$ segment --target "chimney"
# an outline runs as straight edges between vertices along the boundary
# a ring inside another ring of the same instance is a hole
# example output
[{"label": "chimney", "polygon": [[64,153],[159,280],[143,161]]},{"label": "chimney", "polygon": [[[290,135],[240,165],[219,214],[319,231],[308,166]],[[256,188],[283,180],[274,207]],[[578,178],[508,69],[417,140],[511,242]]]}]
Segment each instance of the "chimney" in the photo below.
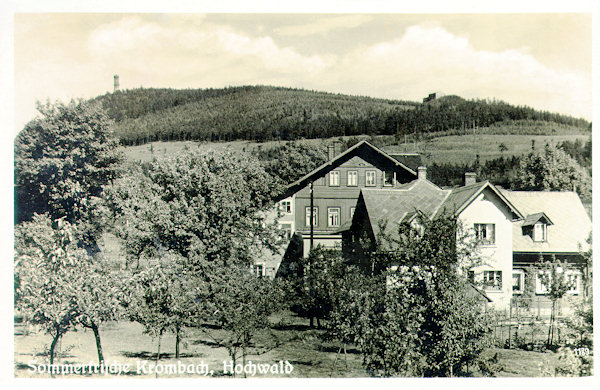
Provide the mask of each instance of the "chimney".
[{"label": "chimney", "polygon": [[335,146],[333,145],[328,145],[328,160],[330,161],[334,159],[335,155]]},{"label": "chimney", "polygon": [[476,182],[476,173],[472,172],[466,172],[464,178],[464,185],[466,186],[477,183]]},{"label": "chimney", "polygon": [[118,75],[114,75],[114,92],[118,91],[119,89],[119,77]]},{"label": "chimney", "polygon": [[427,168],[424,166],[420,166],[417,168],[418,174],[418,179],[421,180],[426,180],[427,176]]},{"label": "chimney", "polygon": [[342,150],[342,146],[341,142],[337,142],[337,141],[333,143],[334,147],[334,157],[340,154],[341,154]]}]

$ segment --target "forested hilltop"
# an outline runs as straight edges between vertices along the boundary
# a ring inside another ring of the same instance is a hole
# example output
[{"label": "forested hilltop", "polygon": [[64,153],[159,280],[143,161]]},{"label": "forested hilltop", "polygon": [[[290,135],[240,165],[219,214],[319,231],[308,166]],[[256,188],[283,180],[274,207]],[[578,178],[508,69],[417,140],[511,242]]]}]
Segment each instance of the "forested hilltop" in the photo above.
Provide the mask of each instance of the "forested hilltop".
[{"label": "forested hilltop", "polygon": [[[216,141],[249,140],[253,141],[284,140],[361,135],[397,135],[460,131],[476,127],[485,127],[500,123],[542,121],[548,126],[588,129],[591,124],[585,120],[534,109],[524,106],[515,106],[501,101],[479,100],[466,100],[457,96],[446,96],[424,103],[353,96],[279,87],[257,86],[244,86],[219,89],[166,89],[142,88],[108,93],[93,99],[101,102],[111,118],[115,120],[115,131],[123,144],[132,145],[155,141],[187,140]],[[531,130],[531,126],[527,126],[522,129],[527,135]]]}]

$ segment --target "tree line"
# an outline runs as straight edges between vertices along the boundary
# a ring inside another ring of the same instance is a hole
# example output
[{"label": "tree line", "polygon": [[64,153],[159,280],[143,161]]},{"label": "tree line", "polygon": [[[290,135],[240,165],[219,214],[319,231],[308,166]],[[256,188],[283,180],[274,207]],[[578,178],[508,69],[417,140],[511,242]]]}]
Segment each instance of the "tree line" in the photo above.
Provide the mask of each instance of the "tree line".
[{"label": "tree line", "polygon": [[260,142],[271,140],[292,140],[304,138],[324,138],[337,136],[426,134],[432,132],[455,131],[488,126],[501,122],[522,121],[545,121],[560,125],[587,129],[591,125],[586,120],[539,110],[524,106],[514,106],[497,100],[466,100],[456,96],[447,96],[425,103],[369,98],[277,87],[255,86],[244,86],[221,89],[135,89],[107,94],[96,98],[115,122],[115,132],[123,145],[134,145],[157,141],[188,140],[215,141],[250,140]]},{"label": "tree line", "polygon": [[591,137],[584,143],[579,140],[573,141],[564,141],[556,145],[546,145],[541,149],[533,150],[526,154],[521,156],[500,157],[481,162],[478,157],[471,163],[458,164],[446,163],[432,163],[428,168],[428,175],[430,180],[439,186],[458,186],[463,184],[465,172],[476,172],[478,180],[488,180],[495,184],[511,190],[540,191],[575,191],[586,202],[591,201],[592,192]]}]

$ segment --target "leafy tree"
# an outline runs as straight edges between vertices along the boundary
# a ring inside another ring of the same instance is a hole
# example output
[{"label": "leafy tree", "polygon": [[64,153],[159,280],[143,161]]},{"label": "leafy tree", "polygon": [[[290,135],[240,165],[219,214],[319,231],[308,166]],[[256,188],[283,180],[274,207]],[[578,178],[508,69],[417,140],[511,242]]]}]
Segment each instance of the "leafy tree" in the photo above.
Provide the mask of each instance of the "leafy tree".
[{"label": "leafy tree", "polygon": [[269,176],[262,168],[260,163],[249,155],[226,152],[201,153],[197,150],[191,150],[171,158],[159,159],[149,164],[144,177],[130,189],[135,177],[121,180],[111,192],[109,206],[119,224],[126,227],[118,232],[131,246],[133,256],[152,250],[165,250],[177,253],[187,259],[202,258],[210,262],[227,263],[233,261],[250,265],[260,248],[273,244],[274,227],[266,223],[264,210],[271,201],[274,189]]},{"label": "leafy tree", "polygon": [[274,147],[269,149],[259,148],[254,152],[261,161],[264,161],[265,171],[281,184],[286,185],[290,184],[327,161],[327,157],[325,149],[322,145],[313,145],[296,141],[297,142],[288,142],[281,146]]},{"label": "leafy tree", "polygon": [[158,339],[157,350],[157,362],[160,358],[161,337],[167,330],[172,332],[176,335],[175,348],[175,357],[179,359],[179,345],[183,332],[183,328],[192,323],[199,310],[199,306],[195,299],[201,293],[197,290],[198,284],[195,284],[180,255],[168,253],[151,263],[148,267],[133,276],[129,284],[130,294],[126,303],[130,318],[142,324],[145,328],[145,332]]},{"label": "leafy tree", "polygon": [[521,159],[517,173],[512,183],[512,188],[522,190],[553,191],[575,191],[582,197],[591,197],[591,180],[588,174],[575,160],[562,150],[550,145],[546,145],[545,149],[530,152],[528,156]]},{"label": "leafy tree", "polygon": [[205,300],[206,310],[210,314],[211,321],[219,325],[227,333],[224,337],[214,340],[220,345],[226,348],[235,366],[240,357],[244,365],[253,338],[257,332],[270,326],[269,316],[281,306],[280,298],[281,294],[274,281],[266,278],[259,278],[252,274],[248,267],[231,265],[213,267],[210,272],[210,297]]},{"label": "leafy tree", "polygon": [[568,278],[565,272],[566,268],[566,263],[562,263],[553,256],[552,262],[545,262],[542,267],[538,272],[541,284],[546,288],[549,297],[552,303],[550,323],[547,343],[549,346],[553,345],[555,335],[557,331],[558,324],[557,323],[558,301],[565,296],[568,290],[573,287],[573,281]]},{"label": "leafy tree", "polygon": [[140,265],[140,260],[143,256],[150,257],[156,254],[159,247],[156,226],[158,222],[157,208],[160,203],[160,196],[151,190],[152,185],[149,179],[140,168],[132,166],[130,172],[116,180],[113,185],[108,186],[104,194],[104,202],[108,206],[107,225],[112,225],[116,236],[121,239],[123,243],[122,247],[125,255],[125,268],[127,269],[129,264],[136,263],[136,270]]},{"label": "leafy tree", "polygon": [[72,224],[79,224],[84,232],[87,244],[91,245],[100,228],[97,210],[97,201],[102,194],[103,186],[112,181],[117,175],[118,164],[121,160],[117,141],[110,130],[110,120],[100,106],[81,101],[72,101],[68,104],[61,103],[37,105],[41,116],[27,123],[15,140],[15,171],[17,222],[31,220],[34,214],[49,213],[51,219],[63,218]]},{"label": "leafy tree", "polygon": [[104,360],[99,329],[100,325],[109,321],[116,321],[123,317],[123,309],[121,305],[122,299],[123,281],[117,278],[108,268],[105,262],[97,261],[92,264],[90,268],[83,277],[79,292],[76,297],[79,313],[78,322],[84,327],[92,330],[95,339],[99,363],[101,364]]},{"label": "leafy tree", "polygon": [[311,328],[314,324],[314,318],[317,318],[317,326],[320,327],[320,320],[327,318],[331,310],[339,292],[339,281],[348,271],[348,265],[339,251],[324,248],[319,245],[310,252],[308,257],[300,260],[301,271],[294,277],[288,278],[291,291],[289,302],[292,309],[301,316],[309,318]]},{"label": "leafy tree", "polygon": [[468,235],[459,233],[456,220],[451,216],[431,220],[423,218],[416,223],[401,224],[397,240],[386,237],[378,238],[375,250],[362,252],[376,258],[362,263],[386,265],[377,272],[369,272],[361,277],[342,278],[342,296],[330,316],[332,322],[330,332],[344,342],[354,341],[362,348],[364,366],[374,375],[451,376],[464,371],[467,366],[476,362],[480,354],[488,345],[489,326],[482,312],[481,304],[465,277],[465,269],[478,262],[477,253],[469,253],[473,245],[468,240]]},{"label": "leafy tree", "polygon": [[501,143],[500,143],[498,147],[499,151],[503,154],[504,152],[508,150],[508,148],[503,142]]},{"label": "leafy tree", "polygon": [[78,302],[90,268],[91,260],[84,250],[78,248],[74,239],[74,227],[63,219],[52,221],[48,216],[35,214],[31,221],[18,224],[15,229],[15,290],[16,308],[21,311],[30,323],[40,325],[44,331],[53,337],[49,350],[50,365],[54,362],[55,348],[59,339],[76,325],[81,313]]}]

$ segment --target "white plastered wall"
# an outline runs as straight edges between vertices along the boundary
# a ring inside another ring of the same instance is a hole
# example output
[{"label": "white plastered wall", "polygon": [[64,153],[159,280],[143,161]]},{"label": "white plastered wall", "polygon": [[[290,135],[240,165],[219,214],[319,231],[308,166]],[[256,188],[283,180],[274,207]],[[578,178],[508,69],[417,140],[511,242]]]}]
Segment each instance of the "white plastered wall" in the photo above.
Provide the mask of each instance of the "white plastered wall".
[{"label": "white plastered wall", "polygon": [[484,270],[502,271],[502,290],[483,289],[492,301],[493,307],[500,310],[508,308],[512,294],[512,224],[510,211],[491,190],[484,190],[469,206],[462,211],[458,219],[466,229],[474,229],[474,224],[495,224],[495,244],[479,246],[479,252],[483,264],[474,268],[476,281],[482,282]]}]

